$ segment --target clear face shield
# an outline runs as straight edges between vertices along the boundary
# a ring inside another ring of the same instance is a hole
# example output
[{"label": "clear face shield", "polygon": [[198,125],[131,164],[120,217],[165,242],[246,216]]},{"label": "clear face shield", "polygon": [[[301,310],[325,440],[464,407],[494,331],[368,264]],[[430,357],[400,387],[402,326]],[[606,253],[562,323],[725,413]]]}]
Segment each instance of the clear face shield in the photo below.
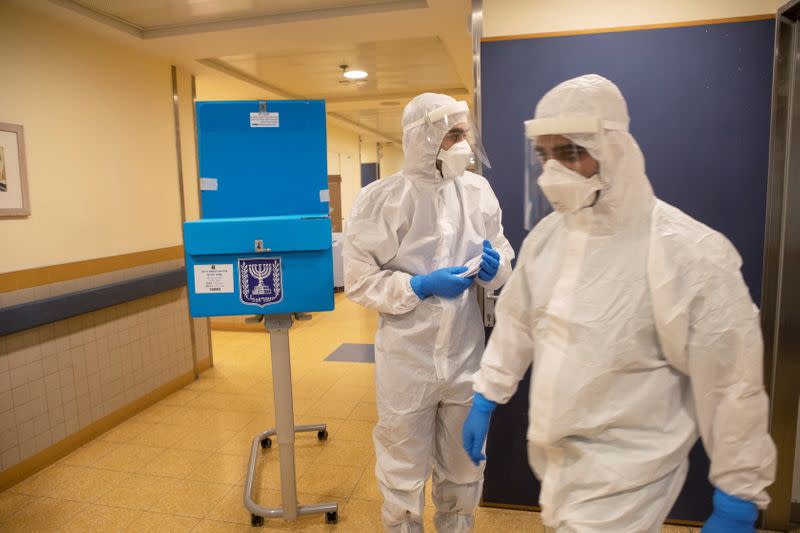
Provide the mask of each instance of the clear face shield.
[{"label": "clear face shield", "polygon": [[438,108],[430,112],[424,117],[407,125],[405,130],[422,126],[427,123],[425,131],[429,133],[425,141],[441,163],[440,170],[445,178],[450,178],[458,176],[466,169],[475,169],[479,163],[490,169],[490,163],[480,137],[479,131],[471,117],[467,103],[463,101],[458,101]]},{"label": "clear face shield", "polygon": [[603,187],[599,174],[602,131],[603,122],[595,117],[581,116],[529,120],[525,122],[525,204],[524,209],[526,230],[530,230],[543,218],[555,209],[562,213],[569,214],[593,205]]}]

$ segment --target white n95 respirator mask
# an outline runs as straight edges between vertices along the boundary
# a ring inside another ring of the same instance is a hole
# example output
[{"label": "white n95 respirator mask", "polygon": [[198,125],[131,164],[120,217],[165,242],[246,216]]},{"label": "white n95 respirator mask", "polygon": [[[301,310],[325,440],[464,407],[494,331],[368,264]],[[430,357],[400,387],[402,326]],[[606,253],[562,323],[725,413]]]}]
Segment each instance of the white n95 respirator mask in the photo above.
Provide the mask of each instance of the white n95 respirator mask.
[{"label": "white n95 respirator mask", "polygon": [[453,179],[463,174],[468,166],[474,163],[474,154],[468,142],[465,140],[454,144],[447,150],[440,150],[438,158],[441,162],[441,172],[444,179]]},{"label": "white n95 respirator mask", "polygon": [[551,159],[545,163],[543,172],[537,181],[539,186],[555,210],[564,214],[573,213],[594,203],[597,192],[602,190],[603,186],[598,175],[587,178],[576,172],[569,169],[559,162]]}]

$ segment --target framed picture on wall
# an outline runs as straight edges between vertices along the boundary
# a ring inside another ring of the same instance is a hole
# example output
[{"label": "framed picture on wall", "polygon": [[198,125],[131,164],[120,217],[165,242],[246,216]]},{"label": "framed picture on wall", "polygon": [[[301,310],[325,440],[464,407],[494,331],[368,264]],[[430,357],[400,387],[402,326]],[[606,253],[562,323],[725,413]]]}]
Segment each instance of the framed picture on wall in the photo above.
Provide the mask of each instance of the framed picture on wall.
[{"label": "framed picture on wall", "polygon": [[30,214],[23,129],[21,125],[0,122],[0,217],[7,217],[26,216]]}]

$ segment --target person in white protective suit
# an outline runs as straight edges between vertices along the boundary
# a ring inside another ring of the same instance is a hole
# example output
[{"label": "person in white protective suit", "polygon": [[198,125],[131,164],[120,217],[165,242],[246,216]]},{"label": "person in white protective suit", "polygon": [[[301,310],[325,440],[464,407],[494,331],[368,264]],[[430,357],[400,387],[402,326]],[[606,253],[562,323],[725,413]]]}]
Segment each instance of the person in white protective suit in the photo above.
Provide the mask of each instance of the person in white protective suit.
[{"label": "person in white protective suit", "polygon": [[741,259],[729,241],[722,235],[655,197],[645,172],[644,157],[630,132],[627,105],[617,86],[598,75],[587,75],[561,83],[545,95],[536,108],[535,118],[525,124],[539,186],[556,211],[537,223],[523,244],[517,266],[497,304],[497,323],[474,380],[475,402],[464,428],[464,448],[478,462],[494,405],[508,401],[528,367],[532,366],[528,438],[530,463],[542,486],[540,498],[543,522],[560,533],[609,532],[659,532],[687,477],[688,453],[700,435],[711,461],[710,479],[715,487],[714,512],[703,531],[735,533],[753,530],[758,510],[770,502],[765,490],[773,481],[777,453],[767,431],[768,400],[763,387],[761,334],[758,313],[740,273]]},{"label": "person in white protective suit", "polygon": [[447,533],[472,531],[474,510],[482,493],[483,467],[473,465],[461,447],[461,427],[470,407],[473,374],[477,371],[485,343],[484,328],[475,290],[475,282],[490,291],[502,286],[509,277],[514,253],[503,232],[500,206],[486,178],[465,170],[476,155],[487,162],[465,104],[444,95],[425,93],[414,98],[405,108],[402,121],[404,160],[401,172],[370,184],[360,192],[349,217],[343,254],[346,293],[351,300],[381,313],[375,341],[377,410],[379,419],[373,433],[377,461],[376,476],[384,498],[382,517],[387,531],[422,531],[425,480],[432,474],[436,529]]}]

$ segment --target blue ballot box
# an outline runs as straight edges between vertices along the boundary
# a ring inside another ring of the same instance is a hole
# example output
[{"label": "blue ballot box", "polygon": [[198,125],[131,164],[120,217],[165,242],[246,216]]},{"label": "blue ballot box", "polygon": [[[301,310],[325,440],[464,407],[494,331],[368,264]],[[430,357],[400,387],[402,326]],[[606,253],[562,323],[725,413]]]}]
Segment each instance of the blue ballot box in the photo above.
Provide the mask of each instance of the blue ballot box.
[{"label": "blue ballot box", "polygon": [[[294,424],[289,331],[298,314],[334,310],[333,255],[327,172],[326,121],[324,101],[249,101],[241,102],[200,102],[196,103],[201,199],[201,220],[184,223],[184,240],[190,312],[193,317],[232,315],[258,315],[269,335],[276,427],[258,433],[252,441],[244,488],[244,506],[251,514],[251,526],[262,526],[266,518],[294,519],[311,514],[324,514],[326,523],[338,522],[338,504],[334,502],[298,505],[294,457],[294,433],[316,433],[318,441],[328,440],[326,424]],[[268,508],[258,503],[254,496],[257,463],[260,451],[270,449],[275,436],[278,442],[282,507]]]},{"label": "blue ballot box", "polygon": [[197,103],[198,152],[200,179],[202,218],[212,218],[317,214],[329,215],[329,198],[327,168],[326,117],[324,101],[233,101]]},{"label": "blue ballot box", "polygon": [[330,218],[318,215],[208,219],[186,223],[184,236],[191,315],[196,317],[228,315],[271,314],[329,311],[334,309],[332,243]]},{"label": "blue ballot box", "polygon": [[279,314],[329,311],[334,308],[332,242],[328,192],[325,106],[323,101],[238,101],[234,102],[197,102],[197,117],[202,219],[184,223],[184,235],[190,311],[194,317],[258,314]]}]

